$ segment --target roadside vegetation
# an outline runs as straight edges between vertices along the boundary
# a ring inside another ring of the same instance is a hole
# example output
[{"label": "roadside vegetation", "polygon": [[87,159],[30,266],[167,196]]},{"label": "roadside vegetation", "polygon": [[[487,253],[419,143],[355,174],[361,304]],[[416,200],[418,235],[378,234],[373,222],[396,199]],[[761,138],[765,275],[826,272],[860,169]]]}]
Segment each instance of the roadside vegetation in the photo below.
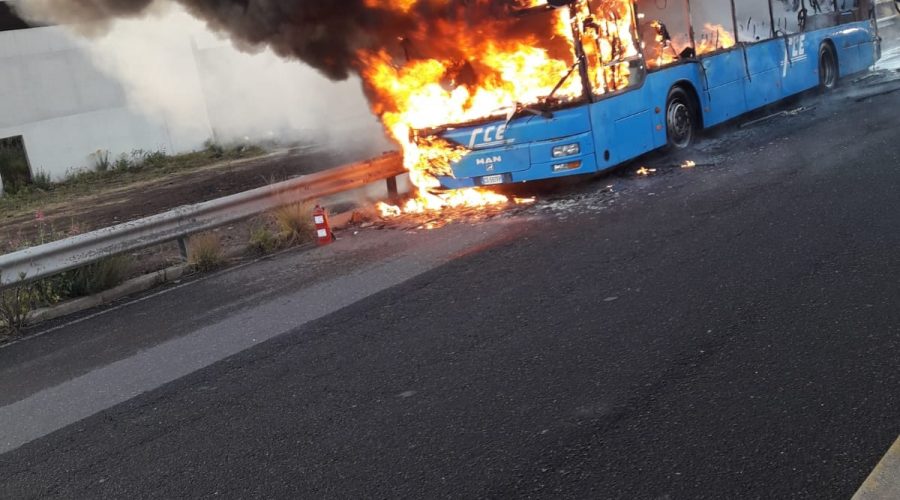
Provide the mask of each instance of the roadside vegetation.
[{"label": "roadside vegetation", "polygon": [[226,261],[220,238],[215,232],[209,232],[190,237],[188,248],[188,260],[190,264],[196,271],[203,272],[208,272],[222,267]]},{"label": "roadside vegetation", "polygon": [[[0,292],[0,343],[17,338],[28,325],[36,310],[78,298],[94,295],[116,287],[132,276],[134,271],[140,271],[141,264],[130,255],[119,255],[110,257],[93,264],[34,282],[25,282],[22,276],[22,283]],[[313,220],[313,202],[291,204],[265,214],[248,223],[250,234],[245,246],[250,255],[265,255],[280,250],[307,243],[315,239],[315,226]],[[211,272],[227,265],[225,244],[218,232],[212,231],[192,236],[188,243],[188,263],[195,272]],[[67,227],[58,228],[38,210],[33,221],[35,231],[29,239],[13,239],[0,243],[0,253],[8,253],[83,233],[83,229],[73,222]],[[105,164],[106,159],[104,155],[99,160]],[[116,169],[112,163],[105,168]]]},{"label": "roadside vegetation", "polygon": [[17,182],[4,184],[5,195],[0,198],[0,213],[10,217],[31,211],[58,202],[69,200],[77,196],[91,194],[165,176],[172,173],[200,168],[221,162],[257,157],[264,154],[265,150],[258,146],[245,144],[226,146],[209,142],[203,150],[186,154],[170,155],[163,151],[134,150],[130,153],[114,157],[107,150],[100,150],[91,155],[92,165],[72,170],[64,181],[53,184],[46,173],[39,170],[33,173],[31,183]]},{"label": "roadside vegetation", "polygon": [[260,225],[251,229],[251,233],[248,242],[248,249],[251,254],[260,256],[271,253],[281,248],[281,242],[275,233],[266,225]]},{"label": "roadside vegetation", "polygon": [[113,256],[89,265],[35,282],[24,282],[24,277],[19,277],[23,282],[0,292],[0,343],[16,337],[27,326],[34,311],[42,307],[48,307],[69,300],[92,295],[114,288],[124,282],[128,275],[131,263],[126,256]]},{"label": "roadside vegetation", "polygon": [[283,245],[288,246],[298,245],[304,243],[313,239],[315,224],[314,226],[313,215],[314,206],[312,202],[290,204],[275,210],[272,215],[279,232],[278,236]]},{"label": "roadside vegetation", "polygon": [[291,204],[275,210],[267,214],[260,223],[252,228],[248,242],[248,251],[254,255],[264,255],[283,249],[304,244],[314,239],[315,227],[313,219],[314,204],[309,202]]},{"label": "roadside vegetation", "polygon": [[[18,277],[22,283],[0,292],[0,343],[16,335],[27,325],[33,311],[39,308],[51,306],[67,300],[88,296],[116,287],[127,279],[131,270],[131,261],[127,255],[110,256],[92,264],[33,282],[25,282],[22,276]],[[14,252],[25,248],[50,242],[81,233],[80,229],[74,223],[66,230],[60,230],[46,220],[41,212],[37,212],[35,220],[37,232],[33,240],[15,240],[3,242],[0,246],[0,253]]]}]

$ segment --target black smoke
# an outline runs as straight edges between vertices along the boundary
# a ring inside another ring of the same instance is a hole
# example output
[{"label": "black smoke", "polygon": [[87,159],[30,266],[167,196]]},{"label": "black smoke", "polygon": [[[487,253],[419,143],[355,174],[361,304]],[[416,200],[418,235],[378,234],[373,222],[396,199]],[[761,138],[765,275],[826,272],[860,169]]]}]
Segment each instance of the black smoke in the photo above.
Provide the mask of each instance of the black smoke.
[{"label": "black smoke", "polygon": [[[283,57],[296,58],[317,69],[331,79],[340,80],[359,70],[359,50],[385,50],[411,57],[440,57],[445,59],[454,52],[452,30],[448,31],[447,25],[473,30],[484,29],[485,20],[500,20],[499,27],[493,26],[487,36],[500,37],[508,35],[505,31],[527,31],[539,28],[523,25],[511,12],[521,0],[418,0],[409,11],[382,7],[387,0],[171,0],[184,6],[190,13],[206,22],[213,30],[228,35],[238,47],[249,51],[269,47]],[[55,22],[82,23],[97,27],[114,18],[142,16],[153,6],[154,0],[30,0],[24,10],[39,16],[48,16]],[[547,30],[553,26],[545,20],[541,29]],[[442,40],[428,39],[438,33]]]}]

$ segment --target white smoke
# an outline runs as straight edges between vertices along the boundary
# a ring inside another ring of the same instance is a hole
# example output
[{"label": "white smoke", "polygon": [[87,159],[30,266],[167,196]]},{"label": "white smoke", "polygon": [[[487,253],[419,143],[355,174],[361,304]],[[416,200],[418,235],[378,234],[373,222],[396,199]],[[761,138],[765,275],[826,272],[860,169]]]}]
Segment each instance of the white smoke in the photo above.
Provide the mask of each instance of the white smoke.
[{"label": "white smoke", "polygon": [[252,53],[239,51],[228,41],[215,35],[200,21],[187,14],[181,7],[164,1],[157,1],[150,15],[136,19],[116,19],[98,35],[89,36],[83,42],[97,67],[124,85],[130,105],[156,120],[164,120],[175,145],[195,144],[209,138],[222,143],[236,141],[271,141],[285,143],[311,143],[362,152],[379,152],[391,148],[378,121],[370,112],[358,79],[334,83],[301,62],[285,60],[268,50]]}]

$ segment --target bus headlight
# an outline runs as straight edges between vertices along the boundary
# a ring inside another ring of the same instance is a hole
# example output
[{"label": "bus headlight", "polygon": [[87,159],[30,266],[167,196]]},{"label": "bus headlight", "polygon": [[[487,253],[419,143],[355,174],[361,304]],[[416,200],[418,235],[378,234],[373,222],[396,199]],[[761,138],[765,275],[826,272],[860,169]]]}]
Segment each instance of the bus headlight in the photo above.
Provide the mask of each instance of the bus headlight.
[{"label": "bus headlight", "polygon": [[580,143],[573,143],[571,144],[557,146],[553,148],[552,153],[553,158],[559,158],[577,155],[580,154]]}]

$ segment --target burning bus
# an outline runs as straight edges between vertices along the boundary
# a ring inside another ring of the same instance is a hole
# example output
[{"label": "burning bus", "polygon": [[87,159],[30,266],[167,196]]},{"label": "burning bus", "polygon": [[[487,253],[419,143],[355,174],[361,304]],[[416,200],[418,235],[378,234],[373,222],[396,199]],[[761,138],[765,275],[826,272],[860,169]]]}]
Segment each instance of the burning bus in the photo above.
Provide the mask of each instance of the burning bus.
[{"label": "burning bus", "polygon": [[405,164],[420,195],[403,207],[382,207],[385,213],[417,212],[449,206],[503,203],[507,200],[483,187],[604,171],[657,148],[688,148],[701,128],[713,126],[780,99],[817,87],[830,90],[842,76],[865,70],[878,60],[880,47],[874,16],[874,0],[461,0],[365,0],[374,6],[421,13],[422,23],[409,25],[394,47],[360,52],[361,74],[377,113],[403,149]]}]

